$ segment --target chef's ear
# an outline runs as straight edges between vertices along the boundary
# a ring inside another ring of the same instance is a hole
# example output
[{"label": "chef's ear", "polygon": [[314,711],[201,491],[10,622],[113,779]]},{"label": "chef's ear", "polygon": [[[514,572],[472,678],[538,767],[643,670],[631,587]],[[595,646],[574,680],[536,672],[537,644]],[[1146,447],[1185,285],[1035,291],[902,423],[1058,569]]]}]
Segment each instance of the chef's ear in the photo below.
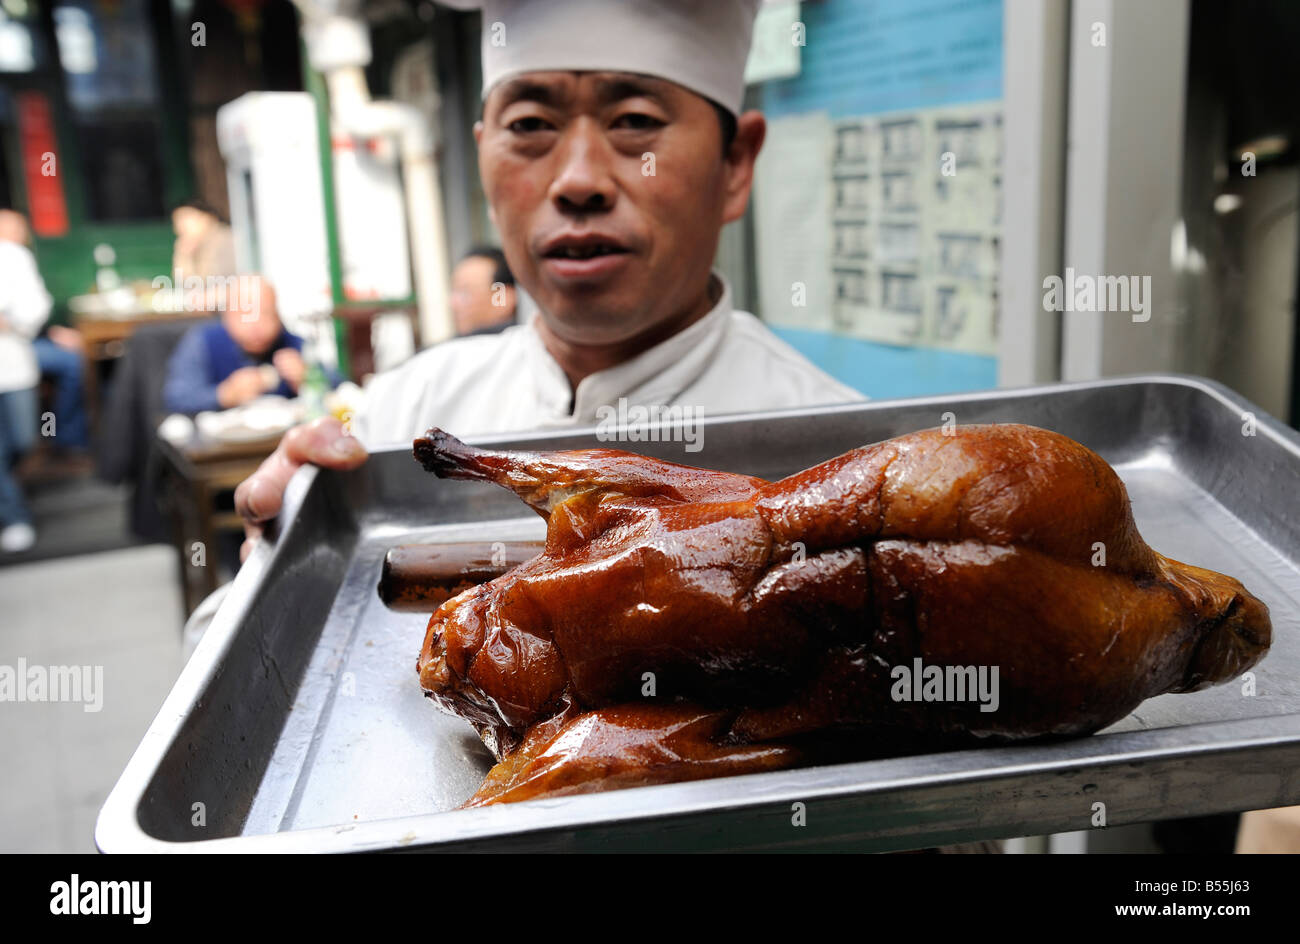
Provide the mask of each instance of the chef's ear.
[{"label": "chef's ear", "polygon": [[766,134],[766,121],[761,111],[749,110],[738,116],[736,134],[724,159],[724,193],[723,222],[732,222],[743,217],[752,186],[755,162],[764,142]]},{"label": "chef's ear", "polygon": [[482,134],[484,129],[484,123],[480,118],[473,126],[473,135],[477,146],[480,143]]}]

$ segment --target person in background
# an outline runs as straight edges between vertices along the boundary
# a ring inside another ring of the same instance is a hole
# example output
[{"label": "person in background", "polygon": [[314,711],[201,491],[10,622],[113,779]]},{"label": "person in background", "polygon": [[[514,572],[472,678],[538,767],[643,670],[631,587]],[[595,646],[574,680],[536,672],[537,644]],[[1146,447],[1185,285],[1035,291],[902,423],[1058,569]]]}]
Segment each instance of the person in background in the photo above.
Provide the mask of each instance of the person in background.
[{"label": "person in background", "polygon": [[[32,342],[40,376],[49,376],[54,384],[54,410],[56,421],[54,444],[58,448],[71,451],[85,451],[89,446],[89,442],[84,393],[84,341],[79,331],[62,325],[50,325],[43,334],[37,336]],[[0,241],[14,243],[31,251],[31,233],[25,217],[11,210],[0,211]]]},{"label": "person in background", "polygon": [[34,256],[26,246],[27,230],[26,219],[13,211],[4,209],[0,214],[0,552],[20,553],[34,546],[36,534],[24,496],[13,474],[14,465],[35,441],[37,426],[39,366],[32,342],[48,317],[53,302],[39,273]]},{"label": "person in background", "polygon": [[467,252],[453,270],[450,303],[457,336],[495,334],[516,323],[517,296],[514,279],[501,248],[480,245]]},{"label": "person in background", "polygon": [[233,232],[213,208],[200,199],[190,199],[176,206],[171,213],[173,228],[176,237],[173,256],[173,273],[178,286],[185,277],[195,276],[203,278],[233,275],[236,269]]},{"label": "person in background", "polygon": [[76,329],[60,325],[51,325],[33,343],[41,375],[49,377],[54,385],[54,411],[57,418],[57,426],[53,444],[59,451],[84,452],[90,445],[85,400],[85,344],[81,333]]},{"label": "person in background", "polygon": [[220,322],[195,326],[181,339],[169,362],[163,404],[169,412],[192,414],[240,406],[266,394],[295,397],[308,369],[301,354],[303,340],[285,330],[277,313],[275,292],[269,280],[259,277],[240,278],[241,289],[222,312]]}]

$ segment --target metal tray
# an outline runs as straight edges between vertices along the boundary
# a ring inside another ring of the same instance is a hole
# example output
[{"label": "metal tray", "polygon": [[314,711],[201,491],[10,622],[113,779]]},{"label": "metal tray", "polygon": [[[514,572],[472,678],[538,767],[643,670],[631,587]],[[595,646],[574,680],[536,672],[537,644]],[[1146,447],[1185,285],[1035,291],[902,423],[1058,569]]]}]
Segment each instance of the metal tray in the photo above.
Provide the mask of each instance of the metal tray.
[{"label": "metal tray", "polygon": [[[1300,802],[1300,436],[1219,384],[1189,376],[1156,375],[708,420],[701,452],[686,453],[679,442],[642,442],[625,447],[663,458],[777,478],[861,445],[945,422],[1024,422],[1060,431],[1096,450],[1114,465],[1128,486],[1139,528],[1150,545],[1169,556],[1236,576],[1271,608],[1275,634],[1272,651],[1256,670],[1257,694],[1248,698],[1235,683],[1194,694],[1157,697],[1099,735],[1051,745],[988,748],[649,787],[465,811],[454,809],[474,791],[489,759],[466,723],[441,714],[421,696],[414,669],[427,617],[387,611],[375,592],[382,559],[389,546],[415,542],[541,538],[544,523],[510,494],[488,485],[439,481],[422,472],[406,448],[380,452],[354,473],[302,470],[290,485],[281,531],[254,553],[100,813],[95,841],[105,852],[600,849],[907,849],[968,840],[1090,828],[1101,802],[1107,825]],[[477,440],[511,446],[570,448],[597,443],[593,430]],[[1256,435],[1242,435],[1246,412],[1257,418]]]}]

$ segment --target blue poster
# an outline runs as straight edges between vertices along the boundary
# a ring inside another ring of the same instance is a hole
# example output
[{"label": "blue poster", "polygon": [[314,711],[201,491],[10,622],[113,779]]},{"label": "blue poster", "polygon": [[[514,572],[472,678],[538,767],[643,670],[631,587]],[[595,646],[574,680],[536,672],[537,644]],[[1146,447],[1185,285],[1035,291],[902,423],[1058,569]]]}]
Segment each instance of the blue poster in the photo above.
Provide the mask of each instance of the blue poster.
[{"label": "blue poster", "polygon": [[771,117],[824,109],[834,118],[998,99],[1002,98],[1002,0],[824,0],[802,3],[801,18],[807,28],[801,75],[764,84],[762,110]]}]

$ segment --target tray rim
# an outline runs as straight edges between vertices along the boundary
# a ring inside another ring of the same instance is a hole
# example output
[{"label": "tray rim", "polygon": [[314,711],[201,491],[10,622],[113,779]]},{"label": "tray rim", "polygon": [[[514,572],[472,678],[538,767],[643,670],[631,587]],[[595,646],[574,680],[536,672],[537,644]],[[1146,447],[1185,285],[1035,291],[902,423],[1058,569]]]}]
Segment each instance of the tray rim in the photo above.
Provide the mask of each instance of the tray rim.
[{"label": "tray rim", "polygon": [[[151,782],[211,680],[219,672],[265,576],[272,571],[280,550],[279,533],[291,526],[320,469],[304,465],[289,482],[279,521],[290,524],[269,528],[238,573],[212,621],[100,810],[93,835],[100,852],[356,852],[428,848],[478,841],[503,841],[590,827],[689,817],[703,813],[748,811],[812,796],[804,780],[826,778],[818,797],[881,795],[907,788],[908,776],[863,783],[854,774],[917,761],[918,757],[884,759],[633,788],[468,810],[457,810],[326,827],[194,840],[167,840],[149,834],[139,822],[139,811]],[[1204,744],[1168,745],[1171,728],[1099,734],[1072,742],[1081,748],[1080,756],[1067,759],[1039,757],[1056,745],[1022,745],[920,755],[928,761],[955,764],[957,769],[938,779],[927,777],[926,785],[995,782],[1039,769],[1083,773],[1132,762],[1136,758],[1177,763],[1188,757],[1232,753],[1251,748],[1283,748],[1300,757],[1300,724],[1284,734],[1280,729],[1298,713],[1179,726],[1180,733],[1208,728],[1235,733],[1235,740],[1206,737]],[[856,403],[710,416],[703,423],[760,422],[768,418],[875,412],[904,405],[968,403],[1024,396],[1157,384],[1190,387],[1233,409],[1255,415],[1258,435],[1265,435],[1300,459],[1300,433],[1217,381],[1184,373],[1140,373],[1093,380],[1053,382],[962,393],[864,401]],[[538,443],[595,434],[595,426],[465,437],[467,442],[482,444],[526,441]],[[1006,751],[1015,751],[1018,761],[990,774],[987,763]],[[706,796],[722,778],[728,782],[728,797]],[[373,450],[372,454],[406,451],[398,444]],[[657,804],[639,803],[649,795],[661,801]],[[1300,781],[1291,790],[1300,801]]]}]

